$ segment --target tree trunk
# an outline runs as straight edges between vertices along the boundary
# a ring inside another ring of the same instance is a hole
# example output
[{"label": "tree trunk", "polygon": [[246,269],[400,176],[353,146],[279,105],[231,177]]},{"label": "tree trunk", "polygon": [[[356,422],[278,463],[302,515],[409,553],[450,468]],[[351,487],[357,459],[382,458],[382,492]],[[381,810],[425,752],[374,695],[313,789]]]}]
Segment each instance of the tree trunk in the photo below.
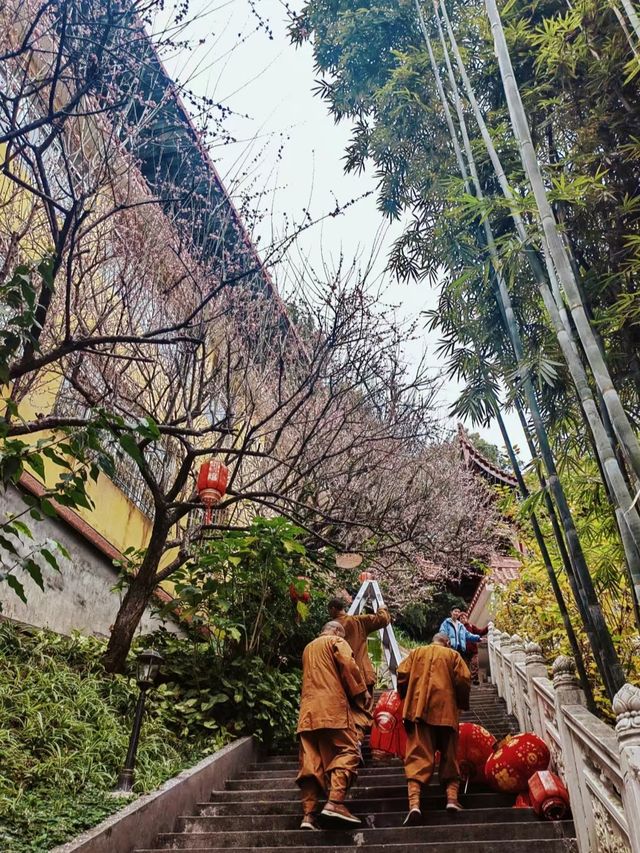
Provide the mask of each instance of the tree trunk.
[{"label": "tree trunk", "polygon": [[[561,616],[567,637],[572,650],[580,683],[585,695],[588,708],[594,713],[598,712],[584,663],[581,649],[573,628],[561,588],[557,578],[556,572],[537,518],[533,510],[529,516],[534,534]],[[493,408],[513,470],[523,499],[530,495],[524,479],[507,430],[501,415],[497,401],[494,401]]]},{"label": "tree trunk", "polygon": [[164,524],[158,521],[158,510],[156,507],[156,518],[146,553],[138,571],[132,578],[118,611],[103,660],[106,672],[120,672],[124,671],[128,654],[137,629],[141,619],[157,585],[156,574],[163,551],[168,531]]}]

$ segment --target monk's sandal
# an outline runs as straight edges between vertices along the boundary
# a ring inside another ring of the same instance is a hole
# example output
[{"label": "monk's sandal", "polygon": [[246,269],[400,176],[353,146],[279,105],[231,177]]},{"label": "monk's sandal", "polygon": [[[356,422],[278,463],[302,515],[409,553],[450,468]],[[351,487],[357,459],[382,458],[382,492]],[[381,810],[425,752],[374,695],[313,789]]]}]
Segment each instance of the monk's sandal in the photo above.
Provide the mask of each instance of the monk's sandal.
[{"label": "monk's sandal", "polygon": [[403,826],[414,826],[422,824],[422,814],[420,809],[416,807],[411,808],[403,822]]},{"label": "monk's sandal", "polygon": [[361,824],[361,820],[350,812],[343,804],[337,803],[327,802],[321,813],[325,817],[335,819],[341,822],[356,825]]}]

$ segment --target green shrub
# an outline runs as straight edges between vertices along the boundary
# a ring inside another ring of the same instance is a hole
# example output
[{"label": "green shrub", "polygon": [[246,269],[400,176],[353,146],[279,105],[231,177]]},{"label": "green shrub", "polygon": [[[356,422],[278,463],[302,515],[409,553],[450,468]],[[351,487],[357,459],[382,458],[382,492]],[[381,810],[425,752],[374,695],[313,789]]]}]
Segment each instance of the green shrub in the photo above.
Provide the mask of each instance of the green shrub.
[{"label": "green shrub", "polygon": [[[94,825],[127,801],[110,796],[126,753],[133,711],[139,693],[132,677],[106,675],[100,663],[104,642],[79,635],[69,638],[42,631],[24,630],[6,622],[0,624],[0,850],[4,853],[41,853]],[[149,791],[235,737],[252,733],[264,742],[291,740],[296,723],[300,681],[299,672],[268,667],[257,656],[222,663],[210,645],[177,638],[165,633],[152,638],[165,657],[161,684],[150,693],[137,756],[135,793]],[[151,639],[140,638],[138,648]],[[135,649],[130,662],[133,673]]]}]

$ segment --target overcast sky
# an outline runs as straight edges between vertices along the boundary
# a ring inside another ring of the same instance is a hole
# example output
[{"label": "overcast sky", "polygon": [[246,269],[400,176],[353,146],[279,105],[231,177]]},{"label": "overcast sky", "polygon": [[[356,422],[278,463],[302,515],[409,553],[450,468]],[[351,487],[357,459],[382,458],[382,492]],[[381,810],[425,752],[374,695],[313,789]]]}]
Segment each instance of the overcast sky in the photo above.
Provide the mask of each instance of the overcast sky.
[{"label": "overcast sky", "polygon": [[[386,226],[376,208],[374,177],[369,173],[357,176],[344,174],[342,159],[349,136],[349,124],[335,125],[322,100],[313,94],[315,77],[310,46],[295,49],[288,41],[286,11],[280,0],[192,0],[189,14],[198,16],[183,35],[203,42],[192,50],[177,50],[172,57],[164,56],[168,70],[200,95],[208,95],[232,111],[223,126],[236,141],[217,144],[210,150],[214,161],[231,194],[257,192],[256,202],[267,214],[254,232],[263,247],[290,231],[292,223],[303,221],[307,210],[314,220],[365,194],[341,215],[328,218],[304,232],[290,252],[294,263],[298,253],[308,258],[317,271],[336,264],[341,254],[348,260],[359,258],[362,265],[375,256],[371,286],[383,286],[385,304],[397,305],[398,320],[413,320],[423,310],[437,305],[437,293],[425,284],[403,284],[384,272],[387,252],[401,225]],[[441,371],[434,351],[438,336],[431,334],[407,345],[406,358],[415,363],[424,355],[435,376]],[[447,415],[448,404],[456,397],[456,387],[445,382],[440,397],[440,414],[453,429],[456,423]],[[514,416],[506,418],[514,440],[523,449],[522,432]],[[287,292],[287,271],[275,269],[275,279],[281,291]],[[488,439],[502,446],[498,428],[479,431]],[[299,8],[302,0],[293,0],[292,7]]]}]

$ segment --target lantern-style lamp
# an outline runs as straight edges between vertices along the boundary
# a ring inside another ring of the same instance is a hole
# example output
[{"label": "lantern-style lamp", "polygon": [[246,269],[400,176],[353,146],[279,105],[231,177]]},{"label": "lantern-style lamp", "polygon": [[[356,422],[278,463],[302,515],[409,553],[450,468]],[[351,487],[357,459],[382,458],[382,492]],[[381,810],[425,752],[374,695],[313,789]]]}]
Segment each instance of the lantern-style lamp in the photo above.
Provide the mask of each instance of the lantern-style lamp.
[{"label": "lantern-style lamp", "polygon": [[146,691],[153,687],[157,679],[163,658],[159,653],[151,649],[146,649],[138,656],[136,671],[136,681],[140,691],[136,706],[125,764],[119,775],[116,790],[120,792],[129,792],[133,788],[135,763],[142,721],[145,707]]},{"label": "lantern-style lamp", "polygon": [[545,819],[553,821],[562,820],[568,816],[570,808],[568,791],[561,778],[550,770],[537,771],[528,779],[529,799],[536,815]]},{"label": "lantern-style lamp", "polygon": [[219,503],[222,499],[226,492],[229,472],[227,466],[218,461],[210,460],[202,463],[199,470],[197,481],[197,488],[199,496],[205,507],[205,524],[211,523],[211,515],[212,507]]}]

